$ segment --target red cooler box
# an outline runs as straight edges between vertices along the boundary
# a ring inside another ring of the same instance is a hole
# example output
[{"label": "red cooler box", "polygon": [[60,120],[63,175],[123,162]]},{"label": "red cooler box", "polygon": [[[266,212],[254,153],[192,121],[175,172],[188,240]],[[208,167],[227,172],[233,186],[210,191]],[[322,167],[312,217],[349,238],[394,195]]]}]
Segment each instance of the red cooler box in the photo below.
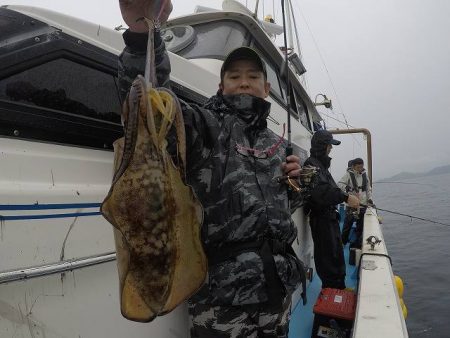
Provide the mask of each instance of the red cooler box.
[{"label": "red cooler box", "polygon": [[328,288],[324,288],[320,293],[313,309],[315,315],[312,333],[312,338],[318,337],[323,338],[350,337],[355,316],[356,306],[356,294],[352,291]]}]

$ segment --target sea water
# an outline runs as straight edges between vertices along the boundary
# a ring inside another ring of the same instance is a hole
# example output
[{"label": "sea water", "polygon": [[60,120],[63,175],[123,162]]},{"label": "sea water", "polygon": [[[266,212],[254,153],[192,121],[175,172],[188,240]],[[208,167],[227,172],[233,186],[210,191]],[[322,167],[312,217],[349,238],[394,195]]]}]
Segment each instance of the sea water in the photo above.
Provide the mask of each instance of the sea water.
[{"label": "sea water", "polygon": [[428,337],[439,338],[450,338],[450,181],[450,174],[405,180],[395,183],[374,183],[374,203],[381,208],[449,224],[448,226],[434,224],[419,220],[379,211],[383,221],[383,232],[388,250],[393,262],[393,271],[403,279],[405,289],[403,297],[408,309],[408,316],[406,322],[410,338]]}]

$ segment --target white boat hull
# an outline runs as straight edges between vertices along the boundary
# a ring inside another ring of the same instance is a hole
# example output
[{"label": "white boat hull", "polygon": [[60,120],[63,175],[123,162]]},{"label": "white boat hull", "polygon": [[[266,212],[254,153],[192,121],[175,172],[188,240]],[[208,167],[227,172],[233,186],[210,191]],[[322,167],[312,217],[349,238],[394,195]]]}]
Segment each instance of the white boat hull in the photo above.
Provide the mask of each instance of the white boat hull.
[{"label": "white boat hull", "polygon": [[[114,259],[114,245],[112,228],[99,213],[98,205],[108,191],[112,174],[112,153],[108,152],[2,138],[0,142],[2,147],[0,166],[0,205],[6,210],[2,210],[0,257],[1,261],[0,284],[0,337],[44,337],[48,338],[111,337],[188,337],[188,319],[186,306],[181,306],[169,315],[157,319],[150,324],[131,322],[121,317],[119,299],[119,286],[116,263]],[[94,265],[89,266],[90,259]]]}]

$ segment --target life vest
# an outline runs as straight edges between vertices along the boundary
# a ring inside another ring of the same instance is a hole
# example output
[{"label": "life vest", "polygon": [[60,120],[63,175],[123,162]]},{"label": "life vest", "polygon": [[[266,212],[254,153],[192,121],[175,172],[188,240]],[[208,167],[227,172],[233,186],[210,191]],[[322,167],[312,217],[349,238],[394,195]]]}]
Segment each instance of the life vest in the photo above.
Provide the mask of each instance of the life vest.
[{"label": "life vest", "polygon": [[359,193],[360,190],[364,192],[367,190],[367,185],[368,181],[366,172],[363,172],[362,175],[362,185],[360,186],[358,186],[355,174],[351,171],[349,171],[350,178],[353,186],[353,190],[357,193]]}]

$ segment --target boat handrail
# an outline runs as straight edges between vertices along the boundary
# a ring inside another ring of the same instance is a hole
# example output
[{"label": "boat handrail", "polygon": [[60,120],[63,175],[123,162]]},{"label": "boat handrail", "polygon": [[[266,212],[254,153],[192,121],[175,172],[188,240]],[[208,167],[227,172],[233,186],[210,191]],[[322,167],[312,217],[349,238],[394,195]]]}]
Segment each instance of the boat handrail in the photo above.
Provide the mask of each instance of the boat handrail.
[{"label": "boat handrail", "polygon": [[[358,297],[356,315],[352,338],[372,338],[385,337],[408,338],[408,333],[400,302],[400,298],[394,280],[394,276],[389,255],[387,249],[376,211],[376,209],[369,207],[364,215],[364,221],[362,255],[356,260],[359,265],[359,278]],[[369,241],[372,237],[376,241]]]},{"label": "boat handrail", "polygon": [[0,284],[10,283],[11,282],[24,280],[56,274],[64,273],[64,272],[76,270],[92,266],[102,264],[116,260],[116,253],[114,252],[104,254],[74,259],[66,260],[50,264],[43,265],[26,268],[0,272]]},{"label": "boat handrail", "polygon": [[348,129],[338,129],[328,130],[333,134],[356,134],[361,133],[366,137],[367,151],[367,164],[368,174],[371,186],[373,184],[372,169],[372,149],[371,134],[369,130],[365,128],[350,128]]}]

